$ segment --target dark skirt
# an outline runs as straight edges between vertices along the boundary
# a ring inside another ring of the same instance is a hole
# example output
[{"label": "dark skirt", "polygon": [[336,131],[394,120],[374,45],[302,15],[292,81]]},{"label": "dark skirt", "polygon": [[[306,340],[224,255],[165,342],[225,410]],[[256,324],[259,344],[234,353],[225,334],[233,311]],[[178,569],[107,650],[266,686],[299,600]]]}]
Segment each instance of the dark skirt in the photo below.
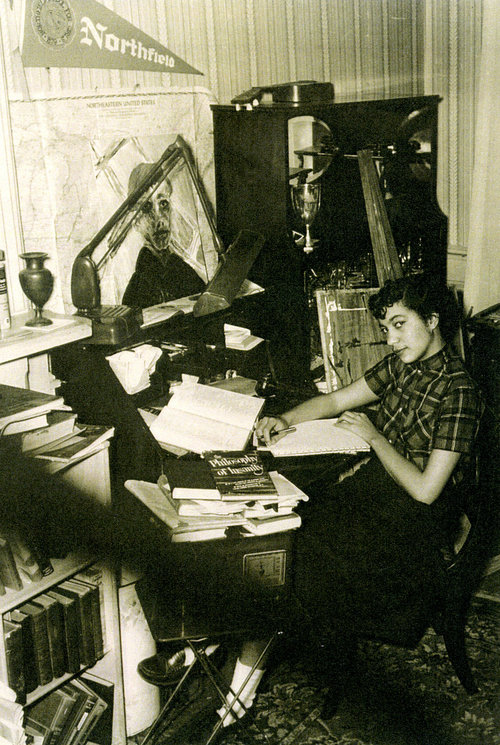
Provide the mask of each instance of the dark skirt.
[{"label": "dark skirt", "polygon": [[418,643],[437,607],[443,588],[445,566],[440,550],[443,538],[441,526],[436,524],[436,514],[429,505],[417,502],[393,481],[375,456],[351,477],[312,497],[302,511],[303,524],[296,534],[293,568],[295,595],[313,626],[322,633],[344,631],[407,646]]}]

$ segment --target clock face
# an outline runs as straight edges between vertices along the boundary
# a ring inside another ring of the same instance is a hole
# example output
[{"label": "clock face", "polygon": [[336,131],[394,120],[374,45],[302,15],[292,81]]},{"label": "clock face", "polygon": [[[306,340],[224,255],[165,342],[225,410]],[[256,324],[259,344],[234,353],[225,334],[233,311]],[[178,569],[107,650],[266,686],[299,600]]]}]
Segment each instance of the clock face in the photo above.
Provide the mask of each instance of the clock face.
[{"label": "clock face", "polygon": [[267,586],[280,586],[285,583],[286,567],[286,550],[276,550],[249,554],[245,555],[243,561],[243,566],[244,576],[251,581]]},{"label": "clock face", "polygon": [[75,30],[75,20],[73,12],[69,4],[66,0],[36,0],[32,7],[31,17],[33,28],[42,42],[53,49],[62,48],[66,46],[72,41]]}]

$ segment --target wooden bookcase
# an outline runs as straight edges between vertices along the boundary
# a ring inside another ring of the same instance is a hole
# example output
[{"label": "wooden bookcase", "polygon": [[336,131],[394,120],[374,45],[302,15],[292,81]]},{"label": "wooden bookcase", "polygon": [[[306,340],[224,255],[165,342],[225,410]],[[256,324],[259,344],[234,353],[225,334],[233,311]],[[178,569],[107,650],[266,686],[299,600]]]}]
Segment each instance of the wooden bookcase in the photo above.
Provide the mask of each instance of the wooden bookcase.
[{"label": "wooden bookcase", "polygon": [[[102,590],[103,604],[101,608],[105,633],[105,654],[91,669],[95,674],[113,683],[114,687],[113,718],[113,730],[112,741],[113,745],[122,745],[126,740],[126,734],[124,700],[118,596],[115,572],[112,564],[102,564]],[[68,464],[63,464],[55,470],[61,479],[78,486],[79,490],[93,496],[104,504],[109,504],[111,500],[109,461],[109,441],[105,441],[94,451],[81,459]],[[18,591],[6,589],[6,594],[0,597],[0,618],[3,627],[3,620],[6,613],[51,588],[85,568],[95,563],[91,557],[75,554],[62,559],[53,559],[54,572],[37,582],[27,583]],[[75,676],[71,674],[66,674],[43,686],[40,686],[27,696],[27,706]],[[7,683],[6,658],[3,632],[0,636],[0,678]],[[113,436],[113,430],[109,429],[109,437]]]}]

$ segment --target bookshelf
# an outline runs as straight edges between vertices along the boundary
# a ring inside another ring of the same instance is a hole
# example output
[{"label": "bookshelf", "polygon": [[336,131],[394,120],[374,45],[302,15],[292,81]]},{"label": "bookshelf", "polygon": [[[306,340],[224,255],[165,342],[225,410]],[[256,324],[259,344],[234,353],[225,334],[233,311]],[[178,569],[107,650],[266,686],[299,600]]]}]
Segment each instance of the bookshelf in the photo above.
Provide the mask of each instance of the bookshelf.
[{"label": "bookshelf", "polygon": [[[120,629],[117,586],[114,567],[106,562],[98,565],[101,579],[101,612],[104,635],[104,655],[90,670],[98,676],[111,682],[114,687],[112,745],[122,745],[126,740],[126,733]],[[59,477],[70,483],[77,484],[79,489],[106,504],[111,502],[111,491],[109,465],[109,439],[99,444],[95,450],[84,457],[68,464],[58,464]],[[21,590],[16,591],[7,589],[5,595],[0,597],[0,619],[3,623],[5,615],[41,594],[57,587],[65,580],[87,568],[96,564],[92,557],[74,553],[62,559],[50,559],[55,569],[52,573],[38,581],[26,582]],[[87,667],[83,666],[78,673],[66,673],[44,685],[38,687],[27,695],[26,705],[30,705],[68,680],[80,674]],[[0,636],[0,679],[7,682],[7,666],[4,636],[2,632]],[[111,439],[113,432],[111,428],[108,435]]]},{"label": "bookshelf", "polygon": [[92,331],[90,323],[87,319],[76,316],[70,316],[44,311],[45,315],[54,322],[51,326],[40,328],[27,327],[25,323],[33,315],[33,311],[12,317],[11,330],[0,338],[0,365],[23,358],[32,357],[68,343],[91,336]]}]

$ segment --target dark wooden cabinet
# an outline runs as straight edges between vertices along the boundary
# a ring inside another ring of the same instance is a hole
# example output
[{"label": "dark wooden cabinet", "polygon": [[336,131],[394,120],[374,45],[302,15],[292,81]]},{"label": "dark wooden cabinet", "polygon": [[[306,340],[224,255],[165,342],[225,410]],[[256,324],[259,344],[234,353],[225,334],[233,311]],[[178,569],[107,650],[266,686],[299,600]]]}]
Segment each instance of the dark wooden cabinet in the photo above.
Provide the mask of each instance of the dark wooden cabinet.
[{"label": "dark wooden cabinet", "polygon": [[213,105],[217,230],[226,246],[243,227],[264,234],[266,243],[251,271],[250,278],[264,286],[266,291],[255,331],[272,340],[278,377],[300,382],[308,377],[309,324],[303,279],[305,256],[293,240],[292,231],[305,231],[292,209],[290,190],[290,150],[294,150],[293,125],[301,117],[309,117],[326,125],[315,146],[317,162],[331,151],[330,165],[321,176],[322,199],[320,211],[312,227],[313,236],[320,242],[307,261],[317,275],[339,260],[354,263],[372,249],[357,157],[358,150],[369,149],[373,151],[396,245],[401,254],[419,258],[419,270],[430,268],[446,276],[447,221],[436,202],[436,183],[438,95],[385,100],[332,103],[261,104],[248,111],[227,105]]}]

